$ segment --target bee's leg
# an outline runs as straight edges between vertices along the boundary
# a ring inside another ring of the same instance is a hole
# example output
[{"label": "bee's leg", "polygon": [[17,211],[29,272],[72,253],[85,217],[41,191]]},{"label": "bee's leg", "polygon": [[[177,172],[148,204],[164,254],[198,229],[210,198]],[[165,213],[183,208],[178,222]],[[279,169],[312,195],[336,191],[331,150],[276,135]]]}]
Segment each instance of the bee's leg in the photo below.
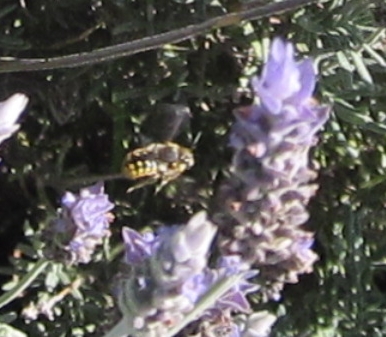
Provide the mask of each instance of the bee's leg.
[{"label": "bee's leg", "polygon": [[143,180],[136,182],[134,185],[127,189],[126,193],[130,193],[137,189],[144,187],[148,185],[155,184],[159,178],[155,177],[148,177],[150,178],[146,178]]},{"label": "bee's leg", "polygon": [[164,187],[164,186],[168,184],[168,182],[172,179],[163,179],[159,182],[161,183],[157,185],[155,190],[154,194],[158,194]]},{"label": "bee's leg", "polygon": [[157,186],[154,194],[158,194],[163,188],[166,185],[171,181],[175,179],[179,176],[180,176],[181,172],[176,172],[172,173],[169,173],[165,175],[162,176],[160,180],[160,184]]}]

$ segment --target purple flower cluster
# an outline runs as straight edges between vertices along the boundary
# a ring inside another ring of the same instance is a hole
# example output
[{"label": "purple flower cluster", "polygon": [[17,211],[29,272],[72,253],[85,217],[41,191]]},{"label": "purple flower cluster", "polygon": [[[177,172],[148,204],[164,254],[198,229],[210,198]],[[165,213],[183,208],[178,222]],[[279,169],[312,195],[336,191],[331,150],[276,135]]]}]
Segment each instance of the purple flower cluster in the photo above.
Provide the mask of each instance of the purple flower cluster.
[{"label": "purple flower cluster", "polygon": [[132,325],[139,331],[144,329],[157,336],[162,335],[170,326],[182,320],[183,316],[194,307],[194,300],[185,295],[187,282],[193,277],[203,272],[206,267],[208,250],[216,231],[215,227],[207,220],[203,212],[193,217],[186,226],[162,227],[158,233],[149,233],[141,234],[130,228],[123,228],[123,237],[126,250],[126,261],[132,268],[130,275],[122,281],[119,298],[122,311],[131,319]]},{"label": "purple flower cluster", "polygon": [[[311,60],[295,61],[293,44],[277,38],[273,40],[268,60],[260,78],[254,77],[250,83],[259,101],[250,106],[240,108],[235,111],[236,120],[231,130],[230,143],[234,151],[230,177],[221,186],[217,197],[219,202],[209,221],[204,211],[194,215],[186,225],[162,226],[155,232],[140,233],[130,228],[123,228],[122,232],[125,248],[125,261],[129,267],[129,272],[120,278],[118,289],[119,306],[123,314],[124,329],[132,329],[118,333],[138,336],[172,336],[175,328],[181,329],[193,321],[184,335],[246,337],[267,337],[276,317],[264,311],[253,313],[246,296],[259,290],[263,298],[279,298],[284,283],[296,283],[300,274],[310,272],[317,257],[311,249],[314,241],[313,234],[302,227],[309,217],[306,206],[318,187],[310,182],[316,178],[316,168],[309,163],[309,151],[316,143],[316,134],[328,119],[330,107],[318,104],[312,97],[317,77]],[[83,190],[77,195],[67,192],[62,199],[63,215],[56,227],[67,236],[66,249],[71,253],[73,263],[88,263],[96,247],[109,232],[110,212],[113,206],[104,192],[102,183]],[[220,257],[214,267],[208,261],[215,234]],[[256,278],[260,285],[252,283]]]},{"label": "purple flower cluster", "polygon": [[234,285],[229,291],[215,301],[214,305],[205,312],[205,316],[211,320],[218,320],[230,316],[232,312],[245,313],[250,313],[250,305],[245,296],[250,293],[256,292],[260,287],[247,281],[247,280],[255,276],[258,272],[250,270],[246,271],[244,265],[237,256],[227,256],[219,259],[216,268],[211,269],[207,268],[202,272],[190,278],[184,285],[182,291],[194,303],[218,281],[232,275],[235,275],[244,272],[244,275],[242,280]]},{"label": "purple flower cluster", "polygon": [[[121,281],[119,298],[121,309],[139,335],[154,336],[164,336],[169,328],[176,325],[183,320],[184,316],[191,312],[197,303],[218,281],[227,277],[242,272],[243,265],[237,257],[223,257],[216,268],[212,269],[208,268],[208,257],[209,249],[216,231],[215,227],[207,220],[205,213],[201,212],[192,217],[186,226],[161,227],[157,233],[148,232],[141,234],[129,228],[123,228],[123,236],[126,250],[126,261],[131,267],[131,273]],[[250,283],[246,280],[256,275],[255,271],[248,271],[240,282],[236,284],[203,313],[204,321],[221,322],[226,318],[230,318],[232,312],[248,313],[250,309],[249,303],[246,298],[246,294],[257,290],[257,286]]]},{"label": "purple flower cluster", "polygon": [[308,219],[306,205],[317,189],[316,185],[309,182],[316,178],[316,173],[309,163],[309,149],[316,144],[316,134],[328,119],[330,107],[318,104],[312,97],[315,85],[316,75],[311,60],[295,61],[293,44],[276,37],[272,43],[268,60],[260,78],[254,77],[251,82],[255,95],[261,100],[256,104],[235,110],[236,121],[231,129],[230,144],[235,150],[232,168],[233,176],[220,188],[219,199],[222,205],[226,202],[228,216],[219,215],[217,223],[221,226],[219,243],[222,255],[236,255],[260,272],[259,277],[265,285],[270,286],[266,290],[269,297],[278,298],[284,283],[297,283],[299,273],[312,272],[312,266],[318,256],[312,252],[313,234],[306,231],[301,227]]},{"label": "purple flower cluster", "polygon": [[[295,61],[293,45],[280,39],[275,39],[272,44],[268,61],[263,70],[261,78],[252,78],[253,90],[260,100],[257,104],[235,110],[236,121],[231,130],[230,143],[234,150],[232,169],[233,175],[220,187],[218,211],[212,215],[213,221],[219,225],[219,237],[216,242],[221,255],[215,267],[211,269],[208,264],[208,255],[216,229],[203,213],[195,215],[186,226],[161,227],[156,233],[150,232],[141,234],[127,227],[123,230],[126,252],[126,261],[131,267],[131,273],[121,281],[119,298],[121,308],[130,326],[135,327],[134,336],[169,336],[169,330],[177,325],[208,297],[221,281],[238,274],[240,278],[216,298],[212,298],[209,305],[192,319],[196,320],[194,332],[202,336],[223,335],[235,337],[267,336],[276,317],[266,312],[252,312],[246,294],[258,291],[267,298],[278,298],[284,284],[297,282],[299,273],[311,272],[317,255],[312,252],[313,234],[304,230],[302,226],[308,219],[306,205],[317,189],[316,185],[309,182],[316,178],[316,172],[309,162],[309,149],[316,144],[316,134],[327,120],[330,107],[319,105],[311,96],[314,90],[316,76],[311,60]],[[250,282],[255,276],[263,288]]]},{"label": "purple flower cluster", "polygon": [[59,233],[63,233],[66,237],[64,241],[66,245],[65,249],[71,254],[71,263],[88,263],[97,245],[101,244],[104,238],[110,235],[109,224],[113,220],[113,216],[110,212],[115,205],[109,201],[108,196],[104,192],[104,188],[102,183],[98,183],[90,187],[81,189],[79,195],[74,194],[70,192],[66,192],[62,199],[62,216],[56,223],[56,229]]}]

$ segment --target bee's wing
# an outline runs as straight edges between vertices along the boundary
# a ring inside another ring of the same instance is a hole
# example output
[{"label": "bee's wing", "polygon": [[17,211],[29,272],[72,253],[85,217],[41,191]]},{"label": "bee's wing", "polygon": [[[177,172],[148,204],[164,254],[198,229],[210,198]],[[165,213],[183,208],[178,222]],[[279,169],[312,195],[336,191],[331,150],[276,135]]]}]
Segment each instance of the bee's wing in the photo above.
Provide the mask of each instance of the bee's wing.
[{"label": "bee's wing", "polygon": [[187,105],[159,103],[156,107],[155,111],[151,112],[145,120],[142,127],[153,141],[160,142],[168,141],[173,139],[190,126],[190,116],[191,114],[190,109]]}]

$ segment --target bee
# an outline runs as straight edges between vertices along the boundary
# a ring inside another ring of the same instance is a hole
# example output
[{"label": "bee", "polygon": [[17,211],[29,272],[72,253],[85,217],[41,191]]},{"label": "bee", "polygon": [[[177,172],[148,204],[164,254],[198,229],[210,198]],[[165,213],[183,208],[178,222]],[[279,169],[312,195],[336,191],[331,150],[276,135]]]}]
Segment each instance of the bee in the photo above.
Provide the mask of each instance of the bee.
[{"label": "bee", "polygon": [[[137,182],[135,185],[128,189],[129,192],[141,187],[160,181],[161,183],[157,190],[158,191],[169,182],[179,177],[182,173],[191,168],[194,164],[194,158],[192,150],[170,141],[164,142],[156,142],[134,150],[128,153],[125,158],[122,165],[122,173],[128,178]],[[181,124],[181,120],[186,115],[178,116],[179,118],[178,122]],[[174,127],[173,133],[177,132],[175,127]],[[153,123],[153,125],[158,125]]]},{"label": "bee", "polygon": [[176,178],[194,165],[194,159],[192,151],[189,149],[172,142],[167,142],[165,143],[153,143],[149,145],[132,151],[127,154],[123,164],[122,171],[125,176],[132,180],[147,179],[151,180],[146,181],[146,185],[161,179],[161,186]]}]

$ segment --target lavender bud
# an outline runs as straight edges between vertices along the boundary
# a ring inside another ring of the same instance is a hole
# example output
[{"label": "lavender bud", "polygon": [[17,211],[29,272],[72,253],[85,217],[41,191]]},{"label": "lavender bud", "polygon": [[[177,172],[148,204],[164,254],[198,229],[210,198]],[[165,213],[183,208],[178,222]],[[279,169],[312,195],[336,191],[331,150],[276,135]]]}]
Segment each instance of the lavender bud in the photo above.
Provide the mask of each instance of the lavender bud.
[{"label": "lavender bud", "polygon": [[126,263],[130,264],[137,265],[141,264],[145,259],[150,257],[154,252],[157,246],[158,241],[153,233],[149,232],[141,234],[134,230],[128,227],[122,228],[122,234],[125,246],[125,257]]},{"label": "lavender bud", "polygon": [[157,277],[157,282],[165,288],[174,287],[181,285],[190,277],[202,271],[207,266],[207,257],[210,246],[216,232],[216,228],[211,223],[207,221],[205,212],[200,212],[190,219],[186,226],[178,228],[164,228],[160,234],[160,241],[162,242],[157,252],[152,260],[152,271]]},{"label": "lavender bud", "polygon": [[248,316],[238,317],[239,319],[238,325],[241,331],[240,334],[241,337],[265,337],[269,336],[272,326],[275,322],[277,318],[273,315],[266,311],[259,311],[261,312],[256,312]]}]

